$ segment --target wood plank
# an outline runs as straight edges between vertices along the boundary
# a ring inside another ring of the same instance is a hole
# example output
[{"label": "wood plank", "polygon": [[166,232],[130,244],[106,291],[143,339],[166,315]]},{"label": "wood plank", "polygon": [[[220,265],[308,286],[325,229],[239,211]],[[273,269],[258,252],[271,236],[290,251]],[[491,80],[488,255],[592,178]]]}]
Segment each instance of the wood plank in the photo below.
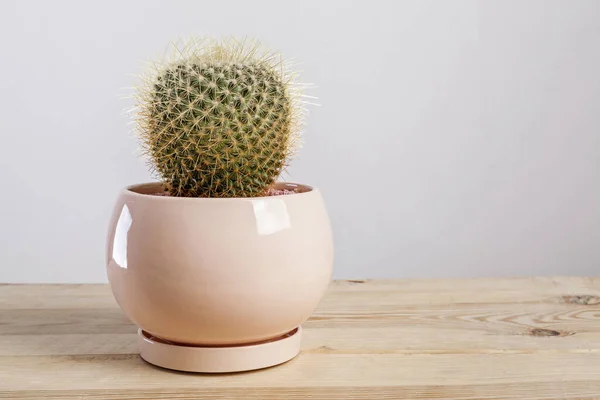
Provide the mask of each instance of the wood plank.
[{"label": "wood plank", "polygon": [[[366,302],[354,303],[349,294],[347,302],[340,300],[334,303],[330,302],[320,307],[304,326],[311,329],[326,328],[341,328],[346,329],[355,327],[378,328],[417,325],[421,327],[431,327],[462,330],[467,328],[483,330],[489,333],[526,334],[534,329],[542,329],[555,330],[557,335],[567,336],[580,332],[600,331],[600,306],[558,303],[492,304],[476,304],[415,306],[397,305],[374,296]],[[0,335],[25,335],[56,334],[133,333],[137,330],[117,307],[110,309],[29,309],[3,310],[0,314]]]},{"label": "wood plank", "polygon": [[335,282],[312,318],[307,322],[301,355],[287,364],[266,370],[222,376],[179,373],[154,367],[144,362],[137,354],[135,328],[120,312],[107,285],[0,285],[0,398],[23,399],[37,398],[54,399],[171,399],[192,398],[225,399],[337,398],[342,399],[600,399],[600,278],[549,277],[535,278],[453,280],[350,281]]},{"label": "wood plank", "polygon": [[[328,295],[323,301],[322,306],[327,307],[349,299],[357,303],[361,303],[376,296],[383,296],[396,305],[422,305],[476,303],[516,303],[540,302],[561,303],[564,296],[594,296],[589,302],[600,305],[600,278],[558,277],[537,277],[535,278],[512,278],[494,279],[490,278],[441,280],[435,279],[407,280],[352,280],[334,281],[331,285]],[[117,305],[107,284],[83,284],[79,285],[65,284],[34,285],[18,284],[0,284],[0,309],[61,309],[113,308]]]},{"label": "wood plank", "polygon": [[[575,335],[561,336],[534,335],[530,333],[522,335],[490,335],[487,331],[444,329],[435,327],[400,326],[383,328],[353,328],[343,329],[331,328],[305,329],[302,348],[302,353],[339,354],[508,354],[534,353],[585,353],[600,352],[600,336],[597,331],[589,332],[580,332]],[[137,354],[137,335],[133,333],[101,334],[15,335],[0,335],[0,356],[84,355],[103,354]],[[365,340],[365,338],[376,338],[376,340]]]},{"label": "wood plank", "polygon": [[0,310],[37,309],[72,309],[103,308],[111,309],[118,307],[116,302],[108,285],[102,284],[38,284],[34,285],[22,284],[0,284]]},{"label": "wood plank", "polygon": [[[334,387],[353,386],[378,387],[467,384],[501,385],[507,383],[519,384],[552,383],[575,381],[600,381],[600,353],[582,354],[470,354],[435,355],[417,354],[413,355],[381,354],[374,355],[336,354],[302,354],[290,362],[276,368],[239,374],[229,374],[226,379],[219,375],[203,375],[173,372],[150,366],[137,355],[96,355],[0,357],[0,390],[59,390],[65,388],[65,381],[59,377],[69,377],[69,390],[104,389],[161,389],[172,385],[182,389],[203,388],[239,387],[246,388],[324,386]],[[35,366],[35,375],[31,374],[31,366]]]},{"label": "wood plank", "polygon": [[239,387],[217,388],[198,388],[128,389],[58,390],[30,390],[15,392],[0,391],[0,399],[11,399],[15,400],[32,399],[60,400],[64,399],[113,400],[144,400],[153,399],[170,400],[195,399],[218,400],[280,400],[285,399],[294,400],[315,399],[380,400],[494,400],[599,400],[600,383],[596,381],[577,381],[557,383],[539,382],[533,383],[474,385],[445,385],[370,387],[358,386],[336,387],[312,386],[286,388],[282,387],[269,387],[250,389]]}]

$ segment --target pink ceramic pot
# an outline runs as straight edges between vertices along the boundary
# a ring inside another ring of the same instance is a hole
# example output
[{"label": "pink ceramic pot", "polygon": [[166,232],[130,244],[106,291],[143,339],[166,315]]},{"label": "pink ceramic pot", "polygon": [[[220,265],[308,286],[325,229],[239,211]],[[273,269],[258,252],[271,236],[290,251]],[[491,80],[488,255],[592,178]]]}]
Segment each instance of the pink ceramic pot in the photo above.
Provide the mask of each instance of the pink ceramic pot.
[{"label": "pink ceramic pot", "polygon": [[151,195],[163,191],[159,183],[151,183],[132,186],[122,191],[117,201],[110,225],[107,246],[107,273],[115,298],[127,316],[136,324],[151,335],[173,342],[198,345],[236,345],[258,342],[278,337],[292,331],[312,314],[326,290],[331,278],[333,258],[332,236],[328,216],[319,191],[304,185],[278,184],[278,188],[298,187],[301,193],[289,195],[255,198],[181,198]]}]

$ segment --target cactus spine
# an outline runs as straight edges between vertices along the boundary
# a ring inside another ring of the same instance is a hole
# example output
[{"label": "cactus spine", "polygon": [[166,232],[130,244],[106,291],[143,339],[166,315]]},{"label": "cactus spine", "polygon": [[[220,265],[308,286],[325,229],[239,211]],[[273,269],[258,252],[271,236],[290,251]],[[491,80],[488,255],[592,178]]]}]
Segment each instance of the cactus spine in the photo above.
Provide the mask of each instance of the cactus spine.
[{"label": "cactus spine", "polygon": [[193,40],[183,45],[174,45],[175,57],[156,66],[144,78],[144,84],[137,90],[135,119],[145,153],[149,156],[151,168],[159,174],[166,188],[172,196],[193,197],[252,197],[264,195],[288,164],[296,149],[303,112],[300,99],[301,85],[295,81],[295,75],[288,72],[280,55],[266,51],[256,42],[249,43],[232,40]]}]

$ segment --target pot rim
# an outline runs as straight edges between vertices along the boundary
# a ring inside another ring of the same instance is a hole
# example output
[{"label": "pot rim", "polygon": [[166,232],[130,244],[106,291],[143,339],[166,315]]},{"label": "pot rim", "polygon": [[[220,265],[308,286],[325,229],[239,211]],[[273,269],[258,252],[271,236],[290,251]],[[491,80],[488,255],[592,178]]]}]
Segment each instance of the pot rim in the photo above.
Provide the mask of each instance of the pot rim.
[{"label": "pot rim", "polygon": [[244,201],[262,199],[271,199],[304,196],[317,193],[319,191],[314,187],[309,185],[292,182],[276,182],[275,185],[278,189],[294,189],[299,188],[303,191],[291,194],[270,196],[246,197],[187,197],[161,196],[149,193],[140,192],[139,190],[148,189],[156,187],[160,187],[163,184],[157,180],[152,182],[146,182],[138,183],[126,186],[122,191],[127,194],[136,197],[142,197],[146,199],[154,199],[164,201]]}]

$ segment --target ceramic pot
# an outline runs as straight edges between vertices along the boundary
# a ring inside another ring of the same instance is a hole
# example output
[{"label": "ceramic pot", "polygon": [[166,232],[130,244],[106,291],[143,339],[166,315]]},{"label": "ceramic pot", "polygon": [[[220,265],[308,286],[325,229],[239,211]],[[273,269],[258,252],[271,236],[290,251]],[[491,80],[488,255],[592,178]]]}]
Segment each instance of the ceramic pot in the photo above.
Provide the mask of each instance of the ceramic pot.
[{"label": "ceramic pot", "polygon": [[205,346],[217,345],[230,346],[254,343],[279,337],[295,329],[312,314],[330,284],[333,260],[332,236],[329,219],[318,189],[303,185],[278,183],[277,188],[298,188],[298,194],[253,198],[183,198],[153,195],[163,191],[159,183],[129,186],[120,193],[111,220],[106,249],[108,278],[115,298],[129,319],[150,335],[175,343]]}]

